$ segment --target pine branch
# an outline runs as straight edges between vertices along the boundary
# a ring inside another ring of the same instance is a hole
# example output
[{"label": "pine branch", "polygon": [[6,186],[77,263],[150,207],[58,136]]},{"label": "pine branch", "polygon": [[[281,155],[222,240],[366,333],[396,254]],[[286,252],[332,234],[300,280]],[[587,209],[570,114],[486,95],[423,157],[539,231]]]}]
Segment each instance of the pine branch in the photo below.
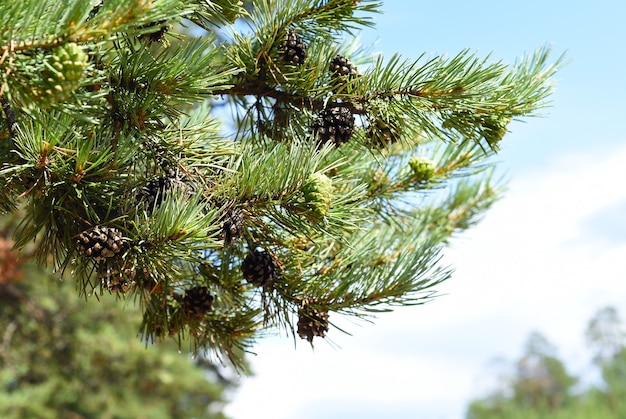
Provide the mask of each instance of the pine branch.
[{"label": "pine branch", "polygon": [[450,276],[451,272],[436,266],[439,260],[439,249],[436,244],[424,240],[427,236],[421,226],[404,229],[402,236],[406,238],[401,241],[398,232],[391,227],[380,224],[360,235],[357,240],[350,240],[356,246],[342,249],[336,257],[337,263],[328,267],[327,274],[322,283],[328,283],[328,295],[320,299],[327,302],[327,306],[334,311],[350,313],[361,310],[376,310],[378,306],[423,304],[432,298],[434,293],[429,290]]},{"label": "pine branch", "polygon": [[[334,313],[362,316],[399,305],[423,304],[436,296],[436,286],[452,274],[439,259],[451,236],[474,225],[498,198],[502,188],[491,177],[494,156],[511,120],[533,115],[548,103],[552,77],[563,61],[549,64],[547,47],[510,66],[464,51],[453,57],[371,58],[339,38],[371,23],[369,13],[377,12],[378,2],[345,0],[261,0],[245,12],[237,2],[188,0],[70,1],[60,8],[58,0],[0,2],[0,95],[4,118],[0,122],[0,207],[24,213],[14,241],[19,248],[35,242],[40,264],[50,263],[59,271],[73,272],[79,294],[87,298],[113,292],[143,309],[143,340],[153,342],[170,337],[195,351],[208,350],[237,364],[242,353],[263,333],[277,328],[312,342],[328,333]],[[192,21],[209,32],[197,39],[188,35]],[[249,30],[231,22],[240,15]],[[214,103],[219,95],[232,112]]]},{"label": "pine branch", "polygon": [[[108,0],[99,4],[96,13],[92,13],[91,1],[71,0],[65,2],[60,8],[55,0],[45,0],[36,3],[32,2],[9,1],[0,6],[0,15],[6,19],[0,20],[0,28],[6,28],[0,36],[0,50],[2,54],[45,49],[51,49],[67,42],[82,43],[115,39],[126,32],[135,32],[136,36],[153,31],[147,25],[151,22],[178,18],[190,13],[190,10],[176,10],[179,2],[175,0],[157,0],[148,2],[144,0]],[[20,22],[20,26],[14,26],[11,22]]]}]

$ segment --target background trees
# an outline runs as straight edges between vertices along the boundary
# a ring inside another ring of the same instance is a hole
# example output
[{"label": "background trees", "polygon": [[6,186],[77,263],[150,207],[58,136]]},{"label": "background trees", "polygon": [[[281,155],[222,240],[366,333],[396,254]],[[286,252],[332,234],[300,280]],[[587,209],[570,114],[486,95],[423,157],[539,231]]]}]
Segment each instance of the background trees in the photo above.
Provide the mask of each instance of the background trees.
[{"label": "background trees", "polygon": [[[615,307],[607,307],[599,310],[589,322],[586,330],[589,346],[595,353],[594,362],[600,372],[601,382],[591,385],[588,377],[578,379],[568,372],[563,362],[557,357],[556,350],[542,335],[535,333],[530,335],[524,354],[515,364],[512,374],[499,383],[499,389],[486,397],[472,402],[468,408],[467,417],[473,419],[492,418],[622,418],[626,413],[626,347],[625,330]],[[575,386],[577,380],[579,385]]]},{"label": "background trees", "polygon": [[562,362],[556,356],[555,350],[545,337],[537,333],[533,333],[529,336],[524,356],[516,362],[516,378],[513,384],[513,397],[517,405],[534,409],[544,409],[555,410],[562,406],[567,404],[575,379],[568,374]]},{"label": "background trees", "polygon": [[109,295],[103,295],[98,303],[86,305],[84,299],[78,296],[71,281],[61,282],[10,250],[12,243],[3,233],[0,238],[0,413],[3,418],[191,418],[222,418],[221,409],[226,400],[225,391],[237,382],[213,364],[201,359],[193,361],[178,352],[175,344],[148,346],[137,338],[136,333],[142,315],[137,308]]}]

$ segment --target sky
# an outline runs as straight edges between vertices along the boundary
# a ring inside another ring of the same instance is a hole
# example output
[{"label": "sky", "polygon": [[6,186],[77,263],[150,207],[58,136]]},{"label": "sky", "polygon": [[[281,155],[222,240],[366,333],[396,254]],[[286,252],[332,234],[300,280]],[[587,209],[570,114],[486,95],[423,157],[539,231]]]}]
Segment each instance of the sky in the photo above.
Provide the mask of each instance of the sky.
[{"label": "sky", "polygon": [[390,0],[383,3],[384,14],[375,16],[377,26],[360,33],[361,42],[388,57],[397,52],[408,58],[416,58],[422,53],[451,56],[466,48],[508,63],[544,45],[552,45],[555,60],[563,52],[570,61],[556,76],[556,88],[552,101],[541,117],[512,123],[497,158],[500,171],[509,179],[508,190],[477,227],[456,238],[445,252],[444,263],[454,266],[455,275],[437,288],[441,296],[426,305],[400,308],[378,316],[373,323],[346,324],[353,336],[331,330],[326,341],[317,342],[314,350],[285,336],[260,339],[250,360],[255,376],[243,379],[225,412],[234,419],[352,419],[388,418],[399,419],[462,419],[469,401],[487,392],[497,357],[511,362],[521,356],[528,334],[537,330],[556,346],[573,374],[586,374],[590,356],[584,344],[584,327],[598,309],[612,304],[626,320],[626,137],[623,127],[626,92],[625,73],[626,1],[451,1],[428,2]]}]

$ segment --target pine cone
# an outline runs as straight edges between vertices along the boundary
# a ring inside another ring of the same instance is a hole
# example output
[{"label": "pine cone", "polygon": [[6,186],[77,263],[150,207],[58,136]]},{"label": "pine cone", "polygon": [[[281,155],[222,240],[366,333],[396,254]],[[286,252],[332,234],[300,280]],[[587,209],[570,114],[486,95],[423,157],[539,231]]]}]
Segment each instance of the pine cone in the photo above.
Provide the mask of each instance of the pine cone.
[{"label": "pine cone", "polygon": [[156,321],[161,321],[161,323],[153,323],[152,326],[155,337],[162,338],[166,336],[173,336],[180,332],[181,325],[180,323],[173,321],[176,310],[170,299],[166,299],[166,300],[158,303],[162,314],[158,319],[153,319]]},{"label": "pine cone", "polygon": [[334,196],[334,189],[332,184],[332,180],[325,175],[320,173],[315,173],[310,175],[302,187],[302,191],[304,195],[305,200],[308,205],[308,210],[306,215],[314,221],[319,221],[325,217],[330,210]]},{"label": "pine cone", "polygon": [[182,188],[191,195],[191,188],[188,184],[184,182],[185,178],[184,176],[180,176],[175,170],[170,169],[166,175],[153,178],[146,183],[138,192],[136,197],[137,201],[144,202],[150,206],[157,206],[161,204],[166,194],[177,188]]},{"label": "pine cone", "polygon": [[85,255],[92,258],[97,261],[112,257],[119,253],[122,249],[124,244],[122,232],[114,227],[102,226],[96,226],[93,229],[80,233],[76,241],[77,246],[79,251]]},{"label": "pine cone", "polygon": [[329,314],[327,310],[322,310],[316,309],[305,303],[298,312],[299,318],[297,325],[298,326],[297,333],[302,339],[306,339],[310,342],[312,342],[315,336],[324,337],[329,328]]},{"label": "pine cone", "polygon": [[248,254],[244,260],[241,268],[243,273],[243,275],[247,282],[255,286],[270,286],[275,278],[278,274],[278,266],[272,255],[265,251],[254,250],[254,251]]},{"label": "pine cone", "polygon": [[371,139],[373,144],[378,147],[384,147],[390,144],[397,142],[399,137],[395,129],[392,129],[392,127],[386,123],[380,120],[376,120],[375,122],[370,124],[368,128],[366,133],[367,137]]},{"label": "pine cone", "polygon": [[508,125],[511,121],[510,117],[497,118],[496,116],[491,118],[486,118],[484,121],[480,130],[481,134],[485,139],[490,146],[496,148],[498,144],[504,136],[508,131]]},{"label": "pine cone", "polygon": [[63,102],[69,99],[74,91],[80,86],[83,75],[88,63],[88,56],[76,43],[69,43],[58,47],[47,58],[44,64],[45,67],[42,73],[41,89],[34,87],[32,93],[33,96],[44,103],[51,104]]},{"label": "pine cone", "polygon": [[107,289],[112,292],[121,293],[125,293],[131,289],[135,285],[136,271],[134,267],[128,264],[121,267],[118,263],[114,263],[111,265],[105,262],[100,262],[100,266],[98,268],[98,276],[103,282]]},{"label": "pine cone", "polygon": [[302,65],[306,57],[306,45],[301,37],[292,31],[287,31],[285,38],[281,44],[281,57],[284,62],[293,65]]},{"label": "pine cone", "polygon": [[412,157],[409,161],[409,165],[411,168],[415,177],[417,181],[424,182],[430,180],[434,176],[435,172],[435,167],[434,163],[430,160],[426,158],[420,157]]},{"label": "pine cone", "polygon": [[208,288],[204,286],[197,286],[185,291],[185,294],[182,300],[182,306],[186,315],[191,316],[204,316],[212,310],[214,297],[211,294]]},{"label": "pine cone", "polygon": [[154,32],[144,34],[140,36],[140,39],[146,40],[152,43],[155,42],[160,42],[164,40],[165,34],[169,31],[171,27],[166,20],[159,20],[159,21],[148,24],[141,27],[141,29],[158,27],[159,29]]},{"label": "pine cone", "polygon": [[238,238],[242,235],[245,227],[244,224],[244,215],[241,209],[237,208],[234,208],[225,215],[223,224],[222,225],[222,230],[220,234],[220,238],[224,241],[225,244],[231,244]]},{"label": "pine cone", "polygon": [[357,77],[358,73],[357,67],[348,59],[344,56],[338,54],[331,62],[329,66],[329,71],[336,77]]},{"label": "pine cone", "polygon": [[353,132],[355,119],[350,109],[344,106],[336,106],[321,111],[317,119],[312,126],[312,130],[318,141],[322,143],[332,142],[337,146],[349,141]]}]

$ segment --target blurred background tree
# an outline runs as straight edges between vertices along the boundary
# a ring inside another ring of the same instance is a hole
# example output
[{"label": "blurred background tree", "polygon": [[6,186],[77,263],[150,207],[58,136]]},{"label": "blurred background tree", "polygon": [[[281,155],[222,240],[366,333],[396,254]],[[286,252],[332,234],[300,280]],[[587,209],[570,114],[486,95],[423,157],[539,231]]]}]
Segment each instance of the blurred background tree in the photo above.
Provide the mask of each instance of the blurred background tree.
[{"label": "blurred background tree", "polygon": [[543,335],[536,332],[529,336],[524,356],[516,362],[516,375],[513,383],[513,399],[518,406],[536,409],[555,410],[565,405],[569,400],[571,388],[575,383],[575,379],[567,372],[562,361],[556,357],[556,350]]},{"label": "blurred background tree", "polygon": [[599,404],[607,406],[612,416],[621,418],[626,417],[626,330],[616,308],[609,306],[598,311],[589,322],[586,331],[586,336],[588,344],[595,353],[594,361],[600,369],[602,381],[598,387],[592,390],[593,395]]},{"label": "blurred background tree", "polygon": [[556,349],[544,336],[535,332],[529,336],[524,355],[514,363],[513,373],[498,383],[498,389],[485,397],[472,401],[468,407],[466,418],[471,419],[493,419],[498,418],[523,419],[574,418],[617,419],[626,417],[626,362],[625,331],[616,307],[606,307],[599,310],[589,322],[585,332],[589,348],[595,354],[593,360],[594,366],[599,369],[600,383],[583,382],[583,377],[575,377],[568,372],[563,361],[558,358]]},{"label": "blurred background tree", "polygon": [[228,390],[236,385],[237,379],[225,373],[221,367],[202,359],[193,360],[180,352],[174,343],[147,346],[136,337],[141,321],[141,312],[137,307],[108,294],[101,296],[99,304],[88,304],[77,294],[72,281],[60,281],[58,277],[36,266],[24,252],[20,255],[12,249],[13,243],[8,237],[11,227],[4,216],[5,227],[0,233],[0,418],[68,418],[72,419],[87,418],[197,418],[218,419],[225,418],[221,412]]}]

